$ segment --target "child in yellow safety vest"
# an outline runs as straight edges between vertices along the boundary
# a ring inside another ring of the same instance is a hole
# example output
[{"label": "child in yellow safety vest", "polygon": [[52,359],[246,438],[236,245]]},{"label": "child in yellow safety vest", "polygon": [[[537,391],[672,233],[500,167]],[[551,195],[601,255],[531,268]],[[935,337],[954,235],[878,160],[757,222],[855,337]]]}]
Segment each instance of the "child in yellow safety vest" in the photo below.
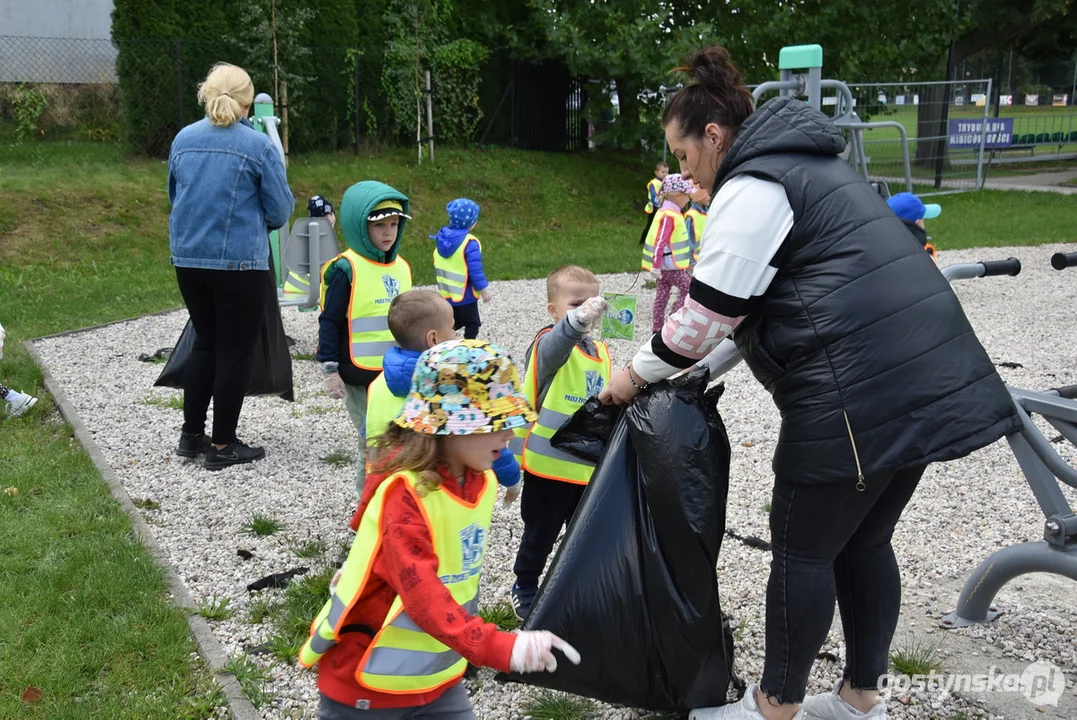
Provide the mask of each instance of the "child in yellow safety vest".
[{"label": "child in yellow safety vest", "polygon": [[[453,311],[448,302],[436,292],[424,289],[413,289],[395,297],[389,307],[388,324],[396,344],[384,355],[382,372],[368,387],[367,412],[364,431],[367,447],[367,470],[375,463],[374,453],[377,440],[389,427],[404,405],[418,360],[422,352],[440,343],[455,339]],[[510,503],[518,497],[522,486],[519,464],[509,449],[505,448],[492,468],[500,485],[506,487],[506,503]]]},{"label": "child in yellow safety vest", "polygon": [[600,294],[599,281],[592,272],[576,265],[556,269],[547,279],[548,311],[555,323],[539,332],[528,353],[524,393],[540,414],[531,428],[517,428],[513,448],[524,470],[521,510],[524,528],[514,567],[516,581],[512,590],[513,605],[518,617],[525,620],[537,592],[540,576],[557,536],[573,515],[594,469],[593,465],[552,447],[550,440],[554,434],[588,399],[601,391],[610,377],[610,354],[606,345],[589,337],[591,330],[599,325],[607,306]]},{"label": "child in yellow safety vest", "polygon": [[688,296],[691,277],[689,272],[693,265],[691,242],[683,212],[691,205],[689,195],[695,188],[679,174],[671,174],[666,177],[662,185],[662,194],[665,200],[656,214],[656,219],[644,245],[641,267],[653,275],[657,283],[652,325],[653,332],[660,333],[664,325],[672,288],[677,287],[680,292],[671,311],[675,313],[682,307]]},{"label": "child in yellow safety vest", "polygon": [[643,231],[640,237],[640,245],[644,244],[646,238],[651,228],[654,218],[654,214],[661,205],[661,186],[664,179],[669,174],[669,168],[667,163],[663,161],[656,164],[654,177],[648,181],[646,189],[647,193],[647,201],[644,207],[646,215],[646,223]]},{"label": "child in yellow safety vest", "polygon": [[480,212],[478,204],[468,198],[458,198],[447,204],[446,209],[451,223],[441,228],[436,236],[429,236],[437,241],[433,256],[436,278],[440,294],[448,300],[454,311],[454,329],[464,328],[464,339],[477,339],[481,322],[477,302],[480,296],[485,304],[492,300],[488,281],[484,273],[481,243],[471,232],[477,224]]},{"label": "child in yellow safety vest", "polygon": [[525,426],[537,417],[521,390],[517,369],[505,350],[481,340],[454,340],[433,347],[420,355],[405,406],[379,440],[377,458],[357,514],[357,530],[348,558],[331,584],[330,597],[311,625],[310,636],[298,654],[302,667],[318,666],[319,718],[366,720],[435,717],[451,720],[475,719],[474,710],[460,681],[469,664],[520,673],[557,670],[556,648],[577,665],[581,656],[572,646],[548,631],[505,632],[478,616],[481,565],[490,539],[496,489],[491,467],[517,427]]},{"label": "child in yellow safety vest", "polygon": [[[386,319],[392,299],[413,286],[410,266],[398,253],[405,222],[409,219],[407,197],[390,186],[374,181],[364,181],[351,186],[344,195],[341,205],[341,225],[348,249],[323,266],[317,356],[324,374],[324,389],[330,398],[343,399],[356,430],[361,433],[367,410],[367,389],[381,371],[383,355],[395,344]],[[360,435],[355,485],[357,496],[361,496],[365,474],[365,443]]]},{"label": "child in yellow safety vest", "polygon": [[707,214],[711,200],[710,193],[706,189],[698,188],[693,184],[694,191],[690,195],[690,205],[683,213],[689,237],[692,255],[692,265],[694,266],[698,261],[699,250],[706,223]]}]

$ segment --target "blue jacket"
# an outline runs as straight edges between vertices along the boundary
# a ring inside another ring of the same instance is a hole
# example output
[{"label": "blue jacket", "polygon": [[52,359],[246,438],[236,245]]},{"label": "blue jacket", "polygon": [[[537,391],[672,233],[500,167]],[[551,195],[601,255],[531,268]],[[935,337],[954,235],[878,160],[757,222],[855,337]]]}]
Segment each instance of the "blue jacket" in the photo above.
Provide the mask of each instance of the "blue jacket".
[{"label": "blue jacket", "polygon": [[[421,353],[393,347],[383,357],[383,370],[387,387],[394,396],[402,398],[410,393],[412,378],[417,361]],[[505,487],[512,487],[521,481],[520,466],[509,449],[505,448],[492,468],[496,474],[499,484]],[[363,432],[365,442],[365,424]]]},{"label": "blue jacket", "polygon": [[268,230],[285,227],[294,209],[294,197],[288,185],[283,161],[268,136],[255,130],[248,121],[243,120],[227,128],[215,127],[205,118],[182,129],[173,141],[169,156],[168,193],[172,208],[169,221],[171,262],[174,266],[222,270],[267,270],[269,258]]},{"label": "blue jacket", "polygon": [[[465,259],[468,269],[468,280],[463,299],[458,302],[449,301],[451,305],[458,306],[475,303],[477,299],[474,291],[480,292],[487,287],[489,283],[484,273],[481,250],[478,242],[471,242],[465,249]],[[441,228],[436,238],[437,242],[437,250],[440,256],[444,258],[451,257],[458,249],[470,232],[466,229],[456,229],[446,226]]]}]

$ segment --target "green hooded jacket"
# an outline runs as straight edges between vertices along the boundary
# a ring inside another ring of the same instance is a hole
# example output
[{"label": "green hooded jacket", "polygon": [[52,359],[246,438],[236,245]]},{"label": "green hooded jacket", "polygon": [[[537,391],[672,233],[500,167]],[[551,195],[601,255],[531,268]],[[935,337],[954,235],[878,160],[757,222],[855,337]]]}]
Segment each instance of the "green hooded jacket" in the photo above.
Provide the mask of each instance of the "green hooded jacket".
[{"label": "green hooded jacket", "polygon": [[[343,232],[347,247],[369,260],[384,264],[392,263],[396,258],[399,250],[400,242],[407,220],[401,216],[399,220],[397,239],[388,252],[383,252],[374,247],[370,240],[367,230],[367,218],[376,205],[386,200],[395,200],[401,203],[405,214],[409,214],[409,201],[407,196],[388,185],[377,181],[362,181],[351,186],[344,194],[340,208],[340,226]],[[342,258],[326,268],[323,279],[327,286],[337,268],[343,269],[351,282],[351,265],[346,259]]]}]

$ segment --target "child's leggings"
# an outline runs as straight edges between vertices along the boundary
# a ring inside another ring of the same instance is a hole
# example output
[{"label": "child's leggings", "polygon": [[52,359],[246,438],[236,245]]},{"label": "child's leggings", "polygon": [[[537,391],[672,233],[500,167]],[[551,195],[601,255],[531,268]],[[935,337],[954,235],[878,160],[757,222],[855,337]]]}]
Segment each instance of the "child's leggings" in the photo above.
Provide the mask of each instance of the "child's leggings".
[{"label": "child's leggings", "polygon": [[661,331],[666,319],[665,313],[670,297],[671,287],[676,286],[680,290],[678,298],[670,313],[674,313],[682,307],[688,296],[691,278],[686,270],[662,270],[657,284],[652,326],[653,332],[657,333]]}]

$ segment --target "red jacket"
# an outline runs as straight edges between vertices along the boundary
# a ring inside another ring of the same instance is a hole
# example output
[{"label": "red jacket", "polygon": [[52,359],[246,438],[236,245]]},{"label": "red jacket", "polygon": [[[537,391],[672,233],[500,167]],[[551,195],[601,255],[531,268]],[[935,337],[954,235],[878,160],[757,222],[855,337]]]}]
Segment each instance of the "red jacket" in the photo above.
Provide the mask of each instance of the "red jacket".
[{"label": "red jacket", "polygon": [[[438,562],[430,532],[414,500],[401,482],[386,492],[383,507],[383,536],[366,585],[341,626],[340,639],[319,661],[318,687],[327,697],[355,708],[357,702],[365,700],[369,709],[411,707],[429,704],[460,681],[447,684],[429,693],[399,695],[376,692],[359,685],[355,678],[355,672],[375,634],[382,625],[395,598],[399,595],[409,616],[428,634],[458,652],[473,665],[508,671],[515,635],[498,630],[496,626],[470,614],[455,601],[437,574]],[[476,499],[483,482],[482,474],[468,470],[463,487],[445,471],[442,489],[471,503]],[[379,485],[387,478],[387,474],[367,475],[363,496],[350,525],[355,530]]]}]

